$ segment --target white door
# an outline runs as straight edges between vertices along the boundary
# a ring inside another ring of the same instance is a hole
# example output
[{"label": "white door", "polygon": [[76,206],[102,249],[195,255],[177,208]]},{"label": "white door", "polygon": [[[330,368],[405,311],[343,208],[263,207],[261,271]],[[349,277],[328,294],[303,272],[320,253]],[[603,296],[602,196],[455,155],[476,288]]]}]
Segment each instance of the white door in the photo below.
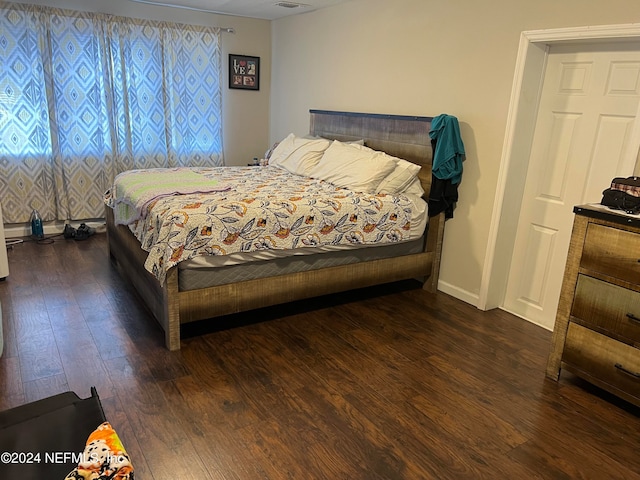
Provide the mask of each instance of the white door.
[{"label": "white door", "polygon": [[632,133],[636,125],[640,100],[640,42],[596,45],[553,46],[549,53],[535,130],[503,309],[550,329],[554,324],[573,221],[573,207],[578,204],[599,202],[614,176],[633,175],[638,145],[633,145]]}]

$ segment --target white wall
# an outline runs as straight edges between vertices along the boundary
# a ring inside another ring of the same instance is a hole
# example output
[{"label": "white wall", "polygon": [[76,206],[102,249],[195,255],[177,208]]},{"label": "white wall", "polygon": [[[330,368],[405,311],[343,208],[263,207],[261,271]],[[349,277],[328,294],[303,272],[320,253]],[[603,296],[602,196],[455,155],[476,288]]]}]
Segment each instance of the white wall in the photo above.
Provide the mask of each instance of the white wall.
[{"label": "white wall", "polygon": [[637,0],[494,0],[487,2],[472,0],[437,1],[433,0],[353,0],[342,5],[274,21],[272,28],[271,142],[291,133],[307,133],[309,108],[431,116],[447,113],[458,117],[467,152],[463,181],[459,189],[460,199],[453,219],[447,222],[440,279],[445,289],[473,303],[479,293],[502,148],[520,31],[538,29],[640,22],[640,9]]},{"label": "white wall", "polygon": [[[271,21],[213,14],[190,10],[156,6],[125,0],[17,0],[22,3],[38,4],[81,11],[92,11],[106,13],[115,15],[209,26],[232,27],[236,30],[235,34],[221,33],[223,68],[223,142],[226,165],[246,165],[254,156],[262,157],[269,144],[269,120],[271,45]],[[228,89],[228,53],[261,57],[260,91],[253,91]]]}]

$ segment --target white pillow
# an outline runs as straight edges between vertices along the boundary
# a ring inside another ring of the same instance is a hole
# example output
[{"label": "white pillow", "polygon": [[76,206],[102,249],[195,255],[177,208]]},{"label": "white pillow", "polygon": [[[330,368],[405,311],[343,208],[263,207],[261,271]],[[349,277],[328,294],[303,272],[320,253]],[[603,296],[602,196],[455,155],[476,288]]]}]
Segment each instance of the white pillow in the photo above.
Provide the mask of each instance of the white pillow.
[{"label": "white pillow", "polygon": [[383,153],[370,148],[364,145],[364,141],[363,139],[362,144],[360,141],[348,142],[342,142],[342,143],[350,145],[360,150],[366,151],[373,154],[376,153]]},{"label": "white pillow", "polygon": [[325,152],[320,161],[310,172],[308,176],[330,182],[338,186],[360,192],[375,193],[380,182],[396,168],[396,163],[389,157],[381,154],[365,147],[350,145],[335,140]]},{"label": "white pillow", "polygon": [[412,181],[403,191],[398,193],[407,194],[411,194],[420,197],[424,196],[425,192],[423,188],[419,178],[415,177]]},{"label": "white pillow", "polygon": [[325,151],[331,144],[330,140],[319,138],[304,138],[298,137],[291,133],[274,148],[269,160],[269,165],[273,165],[278,166],[292,173],[304,176],[307,176],[313,167],[319,162]]},{"label": "white pillow", "polygon": [[396,162],[396,168],[386,177],[382,181],[378,187],[377,192],[391,194],[398,194],[403,192],[409,186],[422,167],[402,159],[389,156]]}]

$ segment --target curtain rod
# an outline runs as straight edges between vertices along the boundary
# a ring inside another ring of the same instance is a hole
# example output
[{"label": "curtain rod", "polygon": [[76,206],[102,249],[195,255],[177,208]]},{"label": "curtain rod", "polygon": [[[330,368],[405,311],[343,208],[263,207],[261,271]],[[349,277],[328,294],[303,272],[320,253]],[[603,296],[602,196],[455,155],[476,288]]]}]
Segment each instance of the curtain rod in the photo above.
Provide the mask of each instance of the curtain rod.
[{"label": "curtain rod", "polygon": [[[152,0],[131,0],[129,1],[140,3],[158,6],[191,10],[209,13],[213,13],[222,14],[219,12],[194,7],[168,4],[159,2]],[[224,32],[234,34],[236,33],[234,27],[214,27],[219,29]]]}]

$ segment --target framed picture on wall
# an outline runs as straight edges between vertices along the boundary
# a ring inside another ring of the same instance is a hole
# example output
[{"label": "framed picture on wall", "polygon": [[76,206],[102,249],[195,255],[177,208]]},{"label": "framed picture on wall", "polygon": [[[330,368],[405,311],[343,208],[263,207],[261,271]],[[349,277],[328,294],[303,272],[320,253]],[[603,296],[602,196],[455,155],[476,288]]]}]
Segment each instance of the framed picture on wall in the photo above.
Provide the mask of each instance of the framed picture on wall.
[{"label": "framed picture on wall", "polygon": [[259,90],[259,81],[260,57],[241,55],[229,54],[229,88],[249,90]]}]

